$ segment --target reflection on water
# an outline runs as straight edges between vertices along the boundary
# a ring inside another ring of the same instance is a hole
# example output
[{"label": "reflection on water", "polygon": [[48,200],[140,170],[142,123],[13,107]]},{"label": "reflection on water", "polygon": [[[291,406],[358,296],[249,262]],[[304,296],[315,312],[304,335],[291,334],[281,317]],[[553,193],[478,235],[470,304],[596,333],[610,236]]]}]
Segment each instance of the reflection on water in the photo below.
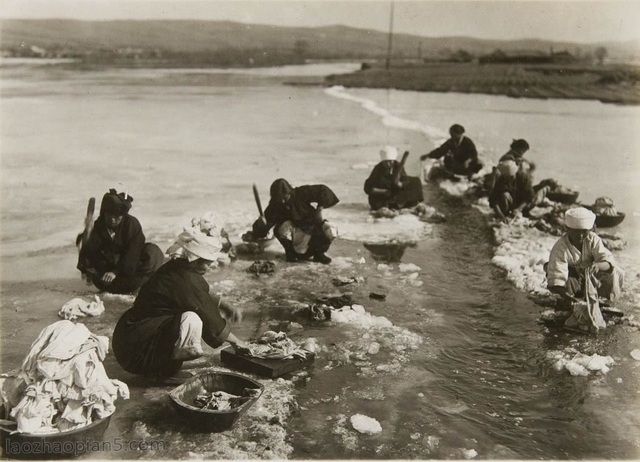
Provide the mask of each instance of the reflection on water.
[{"label": "reflection on water", "polygon": [[378,261],[393,262],[399,262],[402,258],[405,252],[408,247],[416,247],[416,243],[385,243],[381,244],[377,243],[363,243],[364,247],[371,252],[373,258]]}]

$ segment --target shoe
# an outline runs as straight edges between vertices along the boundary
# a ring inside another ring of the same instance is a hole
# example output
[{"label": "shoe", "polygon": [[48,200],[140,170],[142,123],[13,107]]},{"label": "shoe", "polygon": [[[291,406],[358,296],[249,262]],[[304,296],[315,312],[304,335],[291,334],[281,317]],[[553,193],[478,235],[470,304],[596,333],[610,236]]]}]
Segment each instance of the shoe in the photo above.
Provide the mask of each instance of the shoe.
[{"label": "shoe", "polygon": [[172,360],[181,361],[187,361],[199,358],[199,357],[203,356],[204,353],[200,345],[195,345],[195,346],[184,348],[174,348],[171,358]]},{"label": "shoe", "polygon": [[183,371],[181,370],[172,376],[168,377],[160,377],[162,376],[157,377],[157,383],[164,385],[180,385],[190,379],[194,377],[194,373],[187,371]]},{"label": "shoe", "polygon": [[300,261],[300,260],[298,256],[295,252],[291,251],[292,252],[287,252],[285,255],[285,261],[288,262],[296,262]]},{"label": "shoe", "polygon": [[317,254],[313,257],[314,261],[320,263],[324,264],[328,264],[331,263],[332,259],[324,254],[323,253],[321,254]]}]

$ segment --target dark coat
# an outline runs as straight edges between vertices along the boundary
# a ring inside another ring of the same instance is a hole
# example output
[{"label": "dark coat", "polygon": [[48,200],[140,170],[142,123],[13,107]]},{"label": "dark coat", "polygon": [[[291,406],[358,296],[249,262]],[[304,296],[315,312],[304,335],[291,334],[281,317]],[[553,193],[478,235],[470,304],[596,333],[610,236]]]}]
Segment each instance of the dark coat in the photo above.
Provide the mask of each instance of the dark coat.
[{"label": "dark coat", "polygon": [[[426,155],[427,158],[438,159],[444,157],[444,163],[446,168],[455,174],[466,175],[471,173],[475,173],[480,170],[481,166],[478,159],[478,154],[475,145],[471,139],[465,136],[461,140],[459,145],[451,138],[437,148]],[[470,161],[468,167],[463,166],[466,161]]]},{"label": "dark coat", "polygon": [[313,234],[321,224],[317,218],[316,208],[310,204],[315,203],[323,208],[329,208],[337,204],[339,200],[332,190],[326,186],[321,184],[315,185],[305,185],[293,189],[291,193],[291,198],[287,204],[277,202],[272,199],[264,212],[267,225],[264,227],[258,219],[253,225],[253,233],[254,237],[259,238],[265,237],[271,228],[290,220],[294,226],[309,234]]},{"label": "dark coat", "polygon": [[136,275],[145,241],[145,237],[140,224],[136,218],[130,215],[124,215],[122,223],[116,228],[114,239],[109,234],[103,215],[95,221],[93,229],[86,244],[81,249],[78,267],[81,271],[91,268],[102,274],[106,272],[113,272],[118,276],[132,276]]},{"label": "dark coat", "polygon": [[[109,233],[102,214],[95,222],[89,238],[80,250],[77,268],[89,277],[93,283],[98,289],[114,293],[131,293],[138,289],[142,283],[163,263],[164,257],[163,252],[154,244],[145,242],[145,238],[140,223],[135,217],[125,214],[121,223],[116,229],[113,239]],[[107,284],[102,281],[102,276],[107,272],[112,272],[117,276],[111,283]]]},{"label": "dark coat", "polygon": [[125,312],[118,322],[113,334],[113,351],[120,365],[128,372],[149,375],[155,374],[168,376],[179,370],[182,362],[170,359],[175,344],[179,336],[179,328],[182,314],[188,311],[195,312],[203,322],[203,341],[215,348],[222,345],[230,333],[230,325],[220,314],[221,298],[209,294],[209,286],[204,277],[190,269],[187,259],[175,259],[162,265],[151,278],[143,284],[132,308]]},{"label": "dark coat", "polygon": [[[373,188],[377,188],[390,190],[395,188],[395,177],[398,173],[398,169],[400,168],[400,162],[393,160],[389,169],[387,161],[381,161],[375,166],[364,184],[364,190],[367,195],[371,194]],[[408,176],[403,166],[399,175],[399,180],[402,181]]]},{"label": "dark coat", "polygon": [[[403,167],[399,174],[399,179],[403,184],[402,188],[397,187],[395,181],[396,176],[400,167],[400,163],[394,160],[390,167],[386,161],[382,161],[376,165],[367,179],[364,184],[364,190],[368,197],[369,203],[372,209],[376,210],[384,206],[394,208],[407,205],[413,205],[423,200],[422,185],[419,178],[408,176]],[[372,194],[374,188],[389,190],[388,194]]]}]

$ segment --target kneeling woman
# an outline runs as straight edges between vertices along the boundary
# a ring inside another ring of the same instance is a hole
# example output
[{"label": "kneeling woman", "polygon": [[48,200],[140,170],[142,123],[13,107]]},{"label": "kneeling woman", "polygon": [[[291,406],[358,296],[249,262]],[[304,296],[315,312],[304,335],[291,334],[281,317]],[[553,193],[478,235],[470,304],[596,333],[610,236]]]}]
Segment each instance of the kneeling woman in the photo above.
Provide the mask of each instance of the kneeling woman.
[{"label": "kneeling woman", "polygon": [[195,359],[202,356],[201,338],[213,348],[219,347],[226,341],[239,348],[246,348],[247,344],[231,333],[231,324],[221,316],[221,310],[231,319],[237,322],[241,317],[240,311],[222,302],[220,298],[209,293],[209,286],[203,276],[218,257],[221,246],[216,238],[199,233],[194,230],[185,230],[168,252],[180,247],[182,256],[165,263],[141,288],[132,308],[125,312],[117,323],[113,336],[113,350],[119,364],[128,372],[152,377],[166,383],[179,383],[190,376],[180,372],[183,361]]}]

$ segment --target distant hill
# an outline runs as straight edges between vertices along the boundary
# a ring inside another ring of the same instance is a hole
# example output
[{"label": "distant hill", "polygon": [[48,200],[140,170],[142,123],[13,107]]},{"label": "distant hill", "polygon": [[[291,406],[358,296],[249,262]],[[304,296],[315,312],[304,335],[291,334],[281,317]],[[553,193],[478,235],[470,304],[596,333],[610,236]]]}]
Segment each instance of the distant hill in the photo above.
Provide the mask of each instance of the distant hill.
[{"label": "distant hill", "polygon": [[[82,21],[57,19],[47,20],[28,20],[0,19],[0,47],[5,54],[10,50],[54,50],[84,55],[96,51],[146,50],[155,52],[159,56],[165,54],[190,54],[220,52],[227,50],[262,50],[306,58],[329,59],[363,59],[385,57],[387,50],[388,35],[383,32],[340,26],[310,28],[280,27],[265,25],[252,25],[225,21],[155,20]],[[466,37],[448,37],[434,38],[396,33],[393,37],[394,57],[417,58],[433,58],[462,49],[476,56],[490,53],[498,49],[505,51],[531,51],[547,53],[551,50],[581,54],[590,53],[597,47],[606,46],[609,58],[618,59],[640,58],[640,42],[621,42],[582,44],[532,39],[513,41],[483,40]]]}]

